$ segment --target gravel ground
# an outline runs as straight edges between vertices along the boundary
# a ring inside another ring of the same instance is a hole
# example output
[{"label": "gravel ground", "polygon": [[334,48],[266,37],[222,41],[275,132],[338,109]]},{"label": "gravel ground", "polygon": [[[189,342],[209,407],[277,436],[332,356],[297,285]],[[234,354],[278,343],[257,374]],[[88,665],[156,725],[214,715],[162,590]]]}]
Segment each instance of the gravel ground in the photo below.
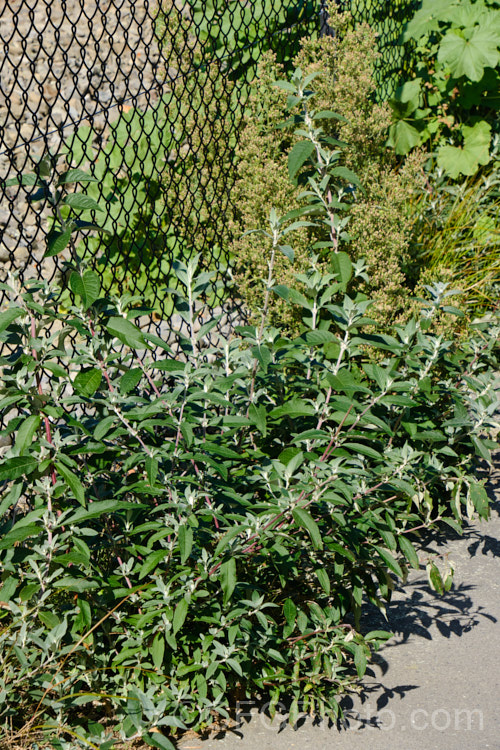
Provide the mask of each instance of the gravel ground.
[{"label": "gravel ground", "polygon": [[[157,100],[160,85],[159,54],[152,21],[157,13],[157,1],[143,0],[4,0],[0,5],[0,40],[3,50],[0,60],[0,182],[20,171],[28,171],[32,158],[38,159],[48,147],[56,152],[79,125],[93,125],[97,141],[106,135],[107,122],[116,120],[121,110],[134,106],[147,107]],[[0,279],[10,268],[24,268],[31,273],[50,273],[54,262],[34,263],[31,253],[39,260],[43,254],[40,223],[26,201],[22,190],[14,188],[0,195]]]}]

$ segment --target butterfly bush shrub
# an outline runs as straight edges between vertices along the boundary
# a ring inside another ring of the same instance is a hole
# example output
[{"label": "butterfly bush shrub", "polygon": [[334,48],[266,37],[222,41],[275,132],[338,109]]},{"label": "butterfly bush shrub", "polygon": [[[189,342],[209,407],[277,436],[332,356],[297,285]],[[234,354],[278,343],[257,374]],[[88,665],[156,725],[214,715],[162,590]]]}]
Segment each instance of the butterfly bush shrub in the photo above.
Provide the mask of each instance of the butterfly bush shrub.
[{"label": "butterfly bush shrub", "polygon": [[[218,318],[204,303],[212,294],[212,274],[200,268],[200,256],[174,264],[178,282],[174,306],[184,322],[172,345],[135,325],[133,300],[104,298],[97,274],[84,266],[73,245],[65,276],[74,297],[69,312],[59,311],[58,289],[43,281],[21,283],[13,276],[2,287],[10,301],[0,315],[3,381],[0,405],[6,423],[1,436],[8,445],[1,458],[0,622],[0,718],[11,739],[30,741],[40,732],[60,748],[137,741],[169,750],[175,735],[186,728],[205,729],[218,717],[229,717],[239,699],[263,696],[273,717],[280,702],[287,702],[292,725],[302,711],[335,719],[341,714],[337,698],[364,675],[371,655],[390,634],[359,628],[364,601],[385,610],[397,579],[405,580],[410,568],[426,564],[431,585],[440,593],[452,585],[452,571],[419,550],[420,533],[444,524],[459,532],[464,519],[489,517],[488,497],[475,472],[479,462],[489,461],[495,424],[498,318],[475,322],[467,342],[434,333],[434,317],[458,312],[446,302],[452,289],[433,286],[419,316],[400,326],[378,328],[370,316],[371,302],[356,286],[366,280],[366,268],[339,249],[343,196],[362,189],[355,174],[339,162],[343,146],[324,129],[337,115],[314,107],[313,78],[297,70],[291,81],[282,83],[297,133],[288,162],[291,177],[303,186],[299,206],[283,216],[271,210],[267,229],[250,235],[256,247],[268,247],[259,321],[218,336]],[[67,201],[66,183],[83,179],[78,173],[58,179],[44,165],[27,182],[53,205],[56,217],[47,252],[54,251],[55,232],[91,231],[71,218],[57,230],[58,206],[65,201],[76,217],[86,210],[76,197]],[[276,258],[294,263],[293,233],[307,229],[334,258],[334,267],[325,271],[315,257],[298,276],[299,288],[276,282]],[[294,307],[301,328],[290,335],[267,322],[273,296]]]}]

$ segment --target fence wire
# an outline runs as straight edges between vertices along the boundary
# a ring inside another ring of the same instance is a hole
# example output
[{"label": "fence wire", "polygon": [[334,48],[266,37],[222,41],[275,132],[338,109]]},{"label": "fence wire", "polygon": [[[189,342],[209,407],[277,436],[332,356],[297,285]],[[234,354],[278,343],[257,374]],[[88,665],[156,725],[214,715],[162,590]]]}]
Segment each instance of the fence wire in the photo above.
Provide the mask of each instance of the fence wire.
[{"label": "fence wire", "polygon": [[[62,173],[68,166],[85,168],[99,180],[85,189],[104,208],[101,215],[86,214],[110,232],[103,238],[83,237],[78,250],[100,275],[105,293],[140,295],[159,325],[173,314],[171,297],[166,290],[172,282],[172,261],[199,251],[204,265],[216,271],[221,280],[226,262],[222,246],[221,227],[231,202],[232,170],[216,168],[230,162],[252,77],[263,50],[273,50],[285,65],[290,62],[302,36],[328,32],[324,0],[261,0],[249,2],[230,0],[5,0],[0,11],[0,41],[4,51],[0,64],[0,183],[33,169],[34,164],[46,153],[58,154],[57,170]],[[21,281],[29,276],[51,280],[64,272],[65,256],[44,257],[49,210],[35,210],[30,203],[33,187],[17,185],[9,188],[0,187],[0,282],[11,271],[18,271]],[[338,5],[352,11],[355,20],[366,20],[377,28],[384,61],[394,65],[394,76],[384,75],[388,87],[394,86],[405,52],[394,43],[415,0],[347,0]]]}]

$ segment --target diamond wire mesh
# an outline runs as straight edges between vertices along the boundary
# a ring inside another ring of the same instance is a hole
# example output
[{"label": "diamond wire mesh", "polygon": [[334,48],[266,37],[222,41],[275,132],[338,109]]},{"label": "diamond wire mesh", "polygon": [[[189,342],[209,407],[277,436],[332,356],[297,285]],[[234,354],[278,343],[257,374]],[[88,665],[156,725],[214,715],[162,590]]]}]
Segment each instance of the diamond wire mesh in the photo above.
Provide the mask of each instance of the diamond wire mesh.
[{"label": "diamond wire mesh", "polygon": [[364,21],[377,31],[380,57],[374,73],[379,99],[383,100],[391,98],[402,80],[402,76],[412,65],[412,56],[413,46],[409,43],[401,46],[397,43],[404,25],[411,17],[421,4],[421,0],[339,0],[340,9],[350,11],[354,21]]},{"label": "diamond wire mesh", "polygon": [[[159,325],[172,315],[171,297],[164,291],[172,280],[172,260],[200,251],[204,265],[220,273],[225,264],[220,228],[231,202],[231,158],[251,79],[262,50],[274,49],[282,62],[289,61],[302,35],[315,33],[321,23],[325,31],[324,1],[318,0],[241,2],[234,0],[118,0],[7,0],[0,11],[0,40],[4,48],[0,66],[0,182],[33,168],[33,163],[49,150],[62,154],[57,171],[73,166],[87,168],[100,182],[85,189],[105,208],[97,222],[108,229],[110,239],[83,238],[80,251],[100,274],[105,292],[139,294],[154,311]],[[3,190],[0,203],[0,281],[10,269],[18,271],[21,279],[33,276],[50,280],[63,272],[64,255],[44,259],[48,209],[34,211],[29,201],[31,187],[17,186]],[[394,45],[405,13],[415,0],[393,0],[390,4],[373,0],[348,0],[339,5],[351,8],[355,20],[367,20],[378,27],[384,60],[402,66],[401,53]]]},{"label": "diamond wire mesh", "polygon": [[[62,172],[68,165],[85,167],[99,179],[99,185],[86,188],[106,209],[99,223],[110,231],[112,240],[84,240],[79,249],[99,271],[105,292],[143,294],[160,319],[172,313],[162,288],[170,281],[172,259],[202,249],[205,264],[217,270],[222,266],[216,228],[196,213],[200,209],[199,190],[205,190],[210,171],[201,174],[218,131],[218,155],[227,162],[234,146],[234,133],[244,105],[246,86],[262,50],[275,46],[283,59],[290,55],[300,33],[312,33],[318,22],[314,4],[308,5],[298,19],[283,0],[264,0],[260,3],[177,1],[113,0],[9,0],[0,11],[0,37],[4,53],[0,65],[0,182],[26,171],[47,151],[65,154],[57,169]],[[64,257],[44,258],[44,239],[48,210],[34,211],[30,203],[30,187],[5,188],[0,205],[0,275],[15,269],[22,280],[30,276],[51,279],[62,271]],[[231,174],[217,174],[215,216],[222,217],[229,201]],[[201,131],[191,149],[189,127]],[[216,127],[222,117],[229,131]]]}]

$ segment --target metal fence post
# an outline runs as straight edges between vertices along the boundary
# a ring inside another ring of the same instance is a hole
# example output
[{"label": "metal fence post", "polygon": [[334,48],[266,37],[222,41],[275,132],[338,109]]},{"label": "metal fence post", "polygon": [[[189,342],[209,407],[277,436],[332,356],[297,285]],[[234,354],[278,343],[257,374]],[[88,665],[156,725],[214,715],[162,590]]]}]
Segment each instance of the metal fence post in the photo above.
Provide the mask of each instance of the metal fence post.
[{"label": "metal fence post", "polygon": [[328,21],[327,0],[321,0],[320,11],[320,36],[334,36],[335,33],[333,28],[329,25]]}]

